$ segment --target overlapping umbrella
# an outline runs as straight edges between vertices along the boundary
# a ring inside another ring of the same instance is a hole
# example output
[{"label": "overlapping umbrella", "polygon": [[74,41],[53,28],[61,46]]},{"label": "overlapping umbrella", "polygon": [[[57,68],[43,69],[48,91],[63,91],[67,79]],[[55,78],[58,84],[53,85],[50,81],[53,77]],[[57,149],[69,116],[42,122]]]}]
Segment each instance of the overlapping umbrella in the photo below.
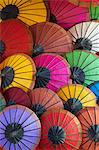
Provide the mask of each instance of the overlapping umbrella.
[{"label": "overlapping umbrella", "polygon": [[65,85],[66,84],[71,83],[70,76],[71,75],[68,63],[67,62],[64,58],[58,55],[53,54],[49,54],[45,53],[47,54],[42,54],[37,56],[33,59],[35,63],[37,70],[36,78],[36,82],[35,86],[36,88],[41,87],[46,87],[52,90],[53,91],[57,91],[60,87]]},{"label": "overlapping umbrella", "polygon": [[64,57],[68,62],[70,64],[71,70],[71,74],[72,82],[76,84],[76,83],[78,84],[82,84],[86,86],[87,86],[94,82],[99,80],[98,77],[99,79],[99,56],[96,55],[88,52],[86,51],[79,50],[75,50],[75,51],[68,53],[65,54]]},{"label": "overlapping umbrella", "polygon": [[93,6],[98,6],[99,4],[99,0],[67,0],[70,2],[78,6],[88,7]]},{"label": "overlapping umbrella", "polygon": [[19,88],[15,87],[10,87],[12,88],[7,89],[3,94],[6,100],[7,104],[7,106],[12,105],[16,105],[17,104],[22,105],[28,107],[32,106],[31,105],[31,101],[30,98],[26,92]]},{"label": "overlapping umbrella", "polygon": [[90,19],[89,10],[86,8],[75,6],[75,5],[68,2],[68,0],[48,0],[48,2],[50,9],[51,14],[50,17],[50,21],[58,24],[64,28],[67,29],[78,23],[86,21],[89,21]]},{"label": "overlapping umbrella", "polygon": [[10,106],[3,110],[0,114],[0,145],[6,149],[13,150],[17,150],[21,149],[22,150],[31,149],[35,149],[39,143],[41,134],[41,127],[40,122],[38,118],[35,114],[34,112],[27,108],[23,106],[17,105],[13,105],[15,106]]},{"label": "overlapping umbrella", "polygon": [[6,106],[6,102],[4,97],[1,93],[0,91],[0,113]]},{"label": "overlapping umbrella", "polygon": [[99,6],[97,5],[96,7],[92,7],[91,5],[90,9],[90,16],[92,20],[99,20]]},{"label": "overlapping umbrella", "polygon": [[33,49],[33,54],[31,55],[35,56],[41,53],[48,52],[60,53],[72,51],[73,49],[72,40],[68,33],[61,27],[58,25],[53,23],[47,22],[42,22],[44,23],[39,23],[30,27],[31,32],[33,37],[34,42]]},{"label": "overlapping umbrella", "polygon": [[41,137],[40,145],[39,147],[44,150],[48,149],[49,150],[65,150],[63,149],[70,150],[74,150],[79,149],[80,143],[81,145],[82,137],[81,138],[82,133],[81,126],[79,120],[72,114],[68,111],[60,109],[52,109],[44,113],[41,117],[42,130]]},{"label": "overlapping umbrella", "polygon": [[98,150],[99,148],[99,107],[88,107],[90,108],[86,108],[82,110],[78,113],[78,118],[82,126],[82,133],[83,131],[82,138],[82,143],[80,149],[83,150]]},{"label": "overlapping umbrella", "polygon": [[46,7],[43,0],[0,0],[0,7],[1,13],[0,11],[1,20],[4,20],[17,18],[29,25],[35,24],[39,22],[42,22],[46,21],[47,17],[47,12]]},{"label": "overlapping umbrella", "polygon": [[72,27],[69,31],[70,35],[71,33],[73,43],[75,48],[76,49],[80,49],[87,50],[91,52],[95,52],[93,53],[99,52],[99,23],[97,22],[89,21],[91,22],[83,22]]},{"label": "overlapping umbrella", "polygon": [[31,93],[31,102],[32,100],[31,108],[36,114],[38,117],[42,117],[40,116],[46,111],[52,108],[56,107],[63,108],[63,104],[61,100],[57,95],[57,94],[50,90],[46,88],[38,88],[34,89]]},{"label": "overlapping umbrella", "polygon": [[12,19],[10,20],[2,21],[0,24],[0,30],[1,28],[0,37],[0,56],[4,57],[3,58],[4,60],[4,58],[14,54],[20,53],[24,53],[30,55],[32,50],[33,41],[31,33],[28,28],[24,23],[17,19]]},{"label": "overlapping umbrella", "polygon": [[88,89],[89,87],[91,91],[96,95],[97,99],[97,103],[99,104],[99,81],[97,81],[88,86]]},{"label": "overlapping umbrella", "polygon": [[75,114],[81,110],[82,108],[87,107],[97,106],[96,103],[96,96],[87,88],[83,86],[78,84],[79,85],[75,84],[70,84],[72,85],[68,85],[63,87],[59,90],[57,94],[58,94],[58,95],[63,101],[64,105],[64,109],[68,110],[69,111],[74,114]]},{"label": "overlapping umbrella", "polygon": [[36,70],[35,65],[33,61],[28,55],[22,54],[17,54],[13,55],[5,59],[0,65],[1,75],[2,83],[1,87],[2,85],[3,90],[5,90],[11,87],[16,87],[21,88],[25,91],[27,92],[29,89],[33,89],[35,82],[35,78]]}]

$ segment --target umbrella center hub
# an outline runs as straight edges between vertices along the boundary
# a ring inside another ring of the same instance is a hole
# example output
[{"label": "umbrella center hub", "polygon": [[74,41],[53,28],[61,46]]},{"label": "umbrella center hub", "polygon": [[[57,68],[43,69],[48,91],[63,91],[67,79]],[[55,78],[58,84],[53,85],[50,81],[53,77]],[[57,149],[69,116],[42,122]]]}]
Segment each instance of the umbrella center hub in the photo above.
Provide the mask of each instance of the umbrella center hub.
[{"label": "umbrella center hub", "polygon": [[91,140],[95,142],[99,142],[99,125],[94,125],[90,126],[90,128],[88,130],[88,136]]},{"label": "umbrella center hub", "polygon": [[50,79],[50,73],[49,69],[43,67],[39,67],[38,69],[37,67],[36,81],[36,83],[35,88],[44,87],[49,83]]},{"label": "umbrella center hub", "polygon": [[40,119],[41,115],[47,110],[44,108],[45,107],[40,104],[34,104],[36,105],[32,105],[32,109]]},{"label": "umbrella center hub", "polygon": [[0,41],[0,54],[3,54],[5,49],[5,44],[1,39]]},{"label": "umbrella center hub", "polygon": [[34,57],[44,52],[44,50],[42,46],[38,44],[39,45],[34,45],[33,48],[33,52],[32,57]]},{"label": "umbrella center hub", "polygon": [[80,49],[89,50],[89,52],[92,48],[92,43],[89,39],[85,38],[79,38],[78,40],[77,38],[75,45],[75,49]]},{"label": "umbrella center hub", "polygon": [[4,88],[10,85],[12,82],[14,78],[14,72],[13,68],[6,66],[5,68],[1,70],[2,86],[1,84],[2,88]]},{"label": "umbrella center hub", "polygon": [[65,109],[73,113],[74,114],[75,114],[81,110],[82,108],[82,104],[78,99],[74,98],[69,98],[71,99],[67,99],[69,100],[65,102],[64,105],[64,109]]},{"label": "umbrella center hub", "polygon": [[13,124],[10,124],[6,127],[5,134],[6,139],[11,143],[17,144],[15,143],[17,143],[22,139],[24,131],[21,125],[16,123],[11,123]]},{"label": "umbrella center hub", "polygon": [[63,144],[65,142],[66,134],[67,133],[65,133],[63,128],[59,126],[53,126],[49,129],[48,134],[48,139],[54,144],[58,145],[59,144]]},{"label": "umbrella center hub", "polygon": [[81,68],[77,67],[72,67],[71,70],[71,74],[72,72],[71,78],[74,84],[83,84],[85,80],[85,74],[83,70]]},{"label": "umbrella center hub", "polygon": [[57,20],[54,14],[51,14],[50,17],[50,22],[57,23]]},{"label": "umbrella center hub", "polygon": [[16,5],[8,4],[10,5],[5,5],[7,6],[3,8],[1,12],[1,19],[4,20],[10,19],[17,18],[18,14],[19,14],[19,10],[17,6]]},{"label": "umbrella center hub", "polygon": [[7,106],[14,105],[16,105],[16,103],[12,100],[11,99],[7,102]]}]

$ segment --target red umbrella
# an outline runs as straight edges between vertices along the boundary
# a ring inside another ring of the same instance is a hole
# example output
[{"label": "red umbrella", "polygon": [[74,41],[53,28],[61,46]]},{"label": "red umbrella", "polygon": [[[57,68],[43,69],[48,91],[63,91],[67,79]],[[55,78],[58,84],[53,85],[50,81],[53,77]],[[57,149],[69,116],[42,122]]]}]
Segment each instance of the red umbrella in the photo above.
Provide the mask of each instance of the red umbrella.
[{"label": "red umbrella", "polygon": [[33,51],[33,56],[37,55],[44,52],[49,52],[60,53],[72,51],[73,48],[72,41],[71,37],[67,33],[63,28],[56,24],[48,22],[42,22],[44,23],[39,23],[30,27],[30,31],[31,30],[34,42]]},{"label": "red umbrella", "polygon": [[82,141],[81,132],[81,126],[79,121],[76,117],[68,111],[60,109],[52,109],[44,113],[41,117],[42,130],[41,137],[40,145],[39,147],[43,150],[74,150],[78,150]]},{"label": "red umbrella", "polygon": [[18,104],[21,105],[28,107],[32,106],[31,105],[31,102],[29,97],[27,93],[21,89],[16,87],[11,87],[13,88],[10,88],[4,92],[4,96],[7,102],[8,107],[10,105]]},{"label": "red umbrella", "polygon": [[63,104],[61,100],[57,95],[57,94],[50,90],[46,88],[38,88],[34,89],[31,93],[31,100],[32,102],[31,109],[35,112],[38,117],[39,117],[46,111],[54,107],[58,107],[63,108]]},{"label": "red umbrella", "polygon": [[99,150],[99,107],[88,107],[90,108],[86,108],[80,111],[77,116],[80,122],[81,122],[83,135],[82,136],[82,143],[80,149],[81,150]]},{"label": "red umbrella", "polygon": [[50,9],[51,13],[50,17],[50,21],[58,24],[64,28],[67,29],[73,26],[78,23],[86,21],[89,21],[90,20],[90,16],[88,8],[79,7],[74,5],[75,4],[71,4],[70,2],[67,1],[69,0],[48,0],[48,2]]},{"label": "red umbrella", "polygon": [[10,20],[2,21],[0,24],[0,30],[1,28],[0,37],[0,55],[4,58],[17,53],[24,53],[30,55],[32,49],[33,41],[31,34],[28,28],[24,23],[17,19],[12,19]]}]

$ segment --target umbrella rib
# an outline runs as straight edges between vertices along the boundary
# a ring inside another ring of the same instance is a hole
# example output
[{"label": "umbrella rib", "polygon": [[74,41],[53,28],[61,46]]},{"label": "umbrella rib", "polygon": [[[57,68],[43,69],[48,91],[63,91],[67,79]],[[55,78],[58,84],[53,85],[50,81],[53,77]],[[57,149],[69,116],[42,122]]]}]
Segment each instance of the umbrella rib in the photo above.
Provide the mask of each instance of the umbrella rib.
[{"label": "umbrella rib", "polygon": [[[32,116],[34,112],[33,112],[20,124],[22,125]],[[35,122],[36,122],[36,121],[35,120]]]},{"label": "umbrella rib", "polygon": [[34,14],[26,13],[20,13],[20,16],[22,14],[23,16],[23,14],[27,15],[31,15],[40,16],[45,18],[47,16],[45,15],[40,15],[36,14],[32,13]]},{"label": "umbrella rib", "polygon": [[[90,21],[87,27],[84,35],[83,37],[84,39],[87,33],[89,28],[90,28],[91,24],[91,23]],[[84,25],[85,27],[85,22]]]},{"label": "umbrella rib", "polygon": [[[7,139],[5,143],[4,143],[2,148],[4,148],[4,146],[8,143]],[[5,137],[5,139],[6,139],[6,138]],[[1,140],[1,139],[0,138],[0,140]]]},{"label": "umbrella rib", "polygon": [[20,15],[18,16],[21,18],[26,19],[33,22],[38,23],[38,22],[26,17],[24,17]]},{"label": "umbrella rib", "polygon": [[0,123],[6,128],[6,126],[0,119]]},{"label": "umbrella rib", "polygon": [[2,112],[7,124],[9,124],[9,123],[5,115],[4,111],[2,111]]},{"label": "umbrella rib", "polygon": [[24,145],[24,146],[30,150],[31,150],[26,144],[21,141],[23,140],[20,140],[20,143]]},{"label": "umbrella rib", "polygon": [[[55,11],[55,7],[54,6],[54,10],[51,11],[54,12],[55,16],[57,17],[58,14],[63,10],[64,10],[64,8],[65,8],[70,4],[68,2],[67,6],[65,4],[66,7],[65,7],[61,10],[61,8],[59,12],[58,9],[59,11],[59,7],[60,9],[62,5],[64,1],[65,0],[62,0],[60,5],[58,6],[56,10]],[[50,7],[50,9],[51,9],[51,8]],[[57,11],[58,11],[58,12],[57,13]]]},{"label": "umbrella rib", "polygon": [[45,108],[48,109],[53,106],[55,106],[59,103],[61,102],[59,101],[56,102],[48,107]]},{"label": "umbrella rib", "polygon": [[[87,71],[93,70],[99,68],[99,66],[98,66],[96,67],[95,67],[85,71],[83,72],[89,72]],[[86,74],[86,76],[87,76],[87,75]]]},{"label": "umbrella rib", "polygon": [[14,79],[21,79],[31,81],[31,79],[27,78],[18,77],[14,77]]},{"label": "umbrella rib", "polygon": [[[35,129],[25,130],[24,133],[29,132],[37,130],[41,130],[41,128],[37,128]],[[27,126],[28,126],[28,125],[27,124]],[[24,127],[23,126],[23,128],[24,128]],[[24,135],[25,135],[26,134],[24,134]]]},{"label": "umbrella rib", "polygon": [[73,148],[78,149],[76,146],[74,146],[66,141],[64,141],[66,144]]},{"label": "umbrella rib", "polygon": [[45,8],[41,8],[43,7],[39,8],[31,9],[24,9],[20,10],[20,12],[24,11],[35,10],[45,10]]},{"label": "umbrella rib", "polygon": [[26,109],[25,107],[19,118],[18,119],[17,123],[19,124],[19,122],[21,119],[26,110]]},{"label": "umbrella rib", "polygon": [[[26,4],[31,1],[30,0],[25,1],[25,2],[23,1],[23,3],[21,3],[22,2],[22,0],[21,1],[19,1],[19,3],[16,4],[18,8],[20,9],[20,6],[24,5],[24,4]],[[20,3],[21,3],[21,4]],[[30,4],[29,4],[30,5]]]},{"label": "umbrella rib", "polygon": [[[28,126],[33,124],[38,121],[38,119],[34,121],[33,121],[30,123],[24,126],[23,123],[20,125],[23,125],[23,129],[24,128]],[[37,129],[38,129],[38,128],[37,127]],[[33,130],[34,130],[34,129],[33,128]],[[26,131],[25,130],[25,132],[26,132]]]},{"label": "umbrella rib", "polygon": [[[37,144],[30,141],[24,138],[21,139],[25,141],[26,141],[32,144],[37,145]],[[37,137],[35,136],[28,136],[27,134],[27,137]],[[39,137],[38,136],[38,138],[39,138]]]}]

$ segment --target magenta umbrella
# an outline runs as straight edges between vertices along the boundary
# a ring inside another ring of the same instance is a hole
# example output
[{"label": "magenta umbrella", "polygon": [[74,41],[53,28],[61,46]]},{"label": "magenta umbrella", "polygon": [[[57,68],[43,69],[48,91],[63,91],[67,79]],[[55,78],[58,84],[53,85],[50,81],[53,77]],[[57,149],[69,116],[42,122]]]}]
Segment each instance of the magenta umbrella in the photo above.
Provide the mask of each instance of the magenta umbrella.
[{"label": "magenta umbrella", "polygon": [[67,29],[73,26],[78,23],[86,21],[89,21],[90,20],[90,16],[88,8],[79,7],[74,5],[75,4],[71,4],[70,2],[67,1],[69,0],[48,0],[48,2],[50,9],[51,13],[50,17],[50,21],[58,24],[64,28]]},{"label": "magenta umbrella", "polygon": [[57,91],[61,87],[67,84],[71,83],[70,76],[71,75],[69,66],[67,62],[64,58],[60,56],[55,54],[51,54],[51,53],[49,54],[45,53],[47,54],[42,54],[34,58],[33,59],[35,63],[37,69],[36,80],[35,88],[44,87],[46,87],[52,90],[53,91]]}]

